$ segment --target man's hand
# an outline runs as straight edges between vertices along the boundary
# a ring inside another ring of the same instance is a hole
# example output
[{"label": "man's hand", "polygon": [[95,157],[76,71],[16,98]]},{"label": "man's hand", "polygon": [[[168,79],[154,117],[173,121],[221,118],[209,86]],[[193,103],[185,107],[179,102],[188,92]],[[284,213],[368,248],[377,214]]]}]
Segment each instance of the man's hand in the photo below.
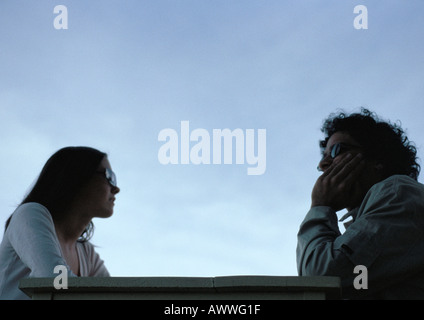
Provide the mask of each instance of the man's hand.
[{"label": "man's hand", "polygon": [[365,166],[365,162],[360,153],[353,157],[349,152],[336,162],[334,161],[317,180],[312,192],[312,202],[311,207],[318,206],[328,206],[332,208],[336,211],[346,208],[357,206],[362,200],[366,192],[362,186],[359,178]]}]

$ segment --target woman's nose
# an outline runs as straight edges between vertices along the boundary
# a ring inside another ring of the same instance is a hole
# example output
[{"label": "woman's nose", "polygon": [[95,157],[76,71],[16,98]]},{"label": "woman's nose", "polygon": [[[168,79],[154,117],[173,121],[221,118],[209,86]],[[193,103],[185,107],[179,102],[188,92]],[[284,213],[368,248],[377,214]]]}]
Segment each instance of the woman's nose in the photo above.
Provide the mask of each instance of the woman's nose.
[{"label": "woman's nose", "polygon": [[120,188],[116,186],[117,187],[113,186],[112,187],[112,193],[115,194],[116,194],[120,192]]}]

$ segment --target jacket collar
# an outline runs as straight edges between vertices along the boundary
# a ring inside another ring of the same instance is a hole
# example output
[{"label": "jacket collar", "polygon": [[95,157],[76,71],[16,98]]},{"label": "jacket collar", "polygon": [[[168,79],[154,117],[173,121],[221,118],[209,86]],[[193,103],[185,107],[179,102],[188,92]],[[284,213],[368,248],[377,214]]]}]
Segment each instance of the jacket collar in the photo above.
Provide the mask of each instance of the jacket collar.
[{"label": "jacket collar", "polygon": [[352,219],[345,222],[343,224],[345,228],[348,228],[355,220],[359,210],[359,207],[356,208],[349,211],[341,217],[339,221],[342,222],[346,220],[347,218],[352,217]]}]

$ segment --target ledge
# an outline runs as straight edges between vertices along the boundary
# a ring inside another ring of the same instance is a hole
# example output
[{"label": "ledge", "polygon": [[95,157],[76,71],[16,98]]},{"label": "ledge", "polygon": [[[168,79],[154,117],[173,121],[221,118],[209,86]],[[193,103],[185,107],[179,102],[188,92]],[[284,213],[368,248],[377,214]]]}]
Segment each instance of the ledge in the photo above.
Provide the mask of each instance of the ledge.
[{"label": "ledge", "polygon": [[95,277],[68,278],[68,289],[54,289],[54,278],[31,278],[23,279],[20,284],[20,289],[33,299],[66,300],[101,299],[118,300],[122,299],[129,300],[220,300],[272,300],[276,299],[287,300],[312,299],[316,300],[327,299],[337,299],[341,298],[340,279],[336,277],[308,277],[286,276],[224,276],[220,277],[109,277],[105,278]]}]

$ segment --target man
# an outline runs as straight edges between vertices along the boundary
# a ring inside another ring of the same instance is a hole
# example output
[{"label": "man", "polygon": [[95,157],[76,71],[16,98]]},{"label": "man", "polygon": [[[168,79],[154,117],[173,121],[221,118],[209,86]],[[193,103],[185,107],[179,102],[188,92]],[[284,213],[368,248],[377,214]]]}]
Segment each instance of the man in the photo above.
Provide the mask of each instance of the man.
[{"label": "man", "polygon": [[[424,299],[424,186],[417,182],[420,169],[416,155],[416,149],[409,141],[399,126],[379,120],[376,115],[363,108],[361,113],[347,115],[343,113],[330,116],[324,123],[322,130],[326,137],[320,143],[323,156],[318,166],[323,173],[317,180],[312,192],[311,207],[300,227],[298,235],[297,258],[298,271],[300,276],[318,275],[337,276],[341,278],[343,299]],[[345,223],[346,230],[342,235],[339,230],[336,212],[347,208],[347,213],[342,217],[341,222],[351,217],[350,221]],[[356,266],[361,266],[362,275],[354,271]],[[355,278],[360,276],[362,283],[354,285]]]}]

